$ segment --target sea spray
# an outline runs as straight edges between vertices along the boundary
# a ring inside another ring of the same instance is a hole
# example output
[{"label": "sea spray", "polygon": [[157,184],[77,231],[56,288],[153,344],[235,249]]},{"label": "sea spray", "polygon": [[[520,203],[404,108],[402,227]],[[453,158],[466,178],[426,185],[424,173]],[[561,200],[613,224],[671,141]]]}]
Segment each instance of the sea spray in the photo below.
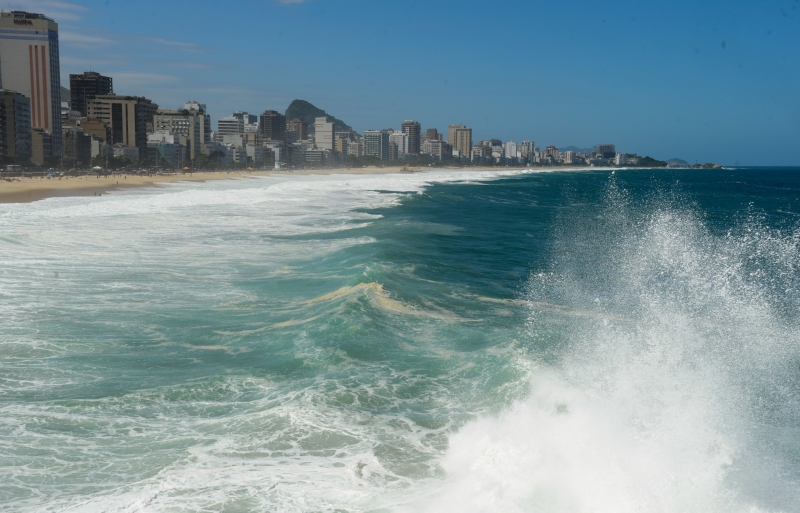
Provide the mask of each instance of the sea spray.
[{"label": "sea spray", "polygon": [[[540,362],[531,383],[530,397],[503,414],[470,423],[453,436],[442,465],[449,477],[443,491],[425,508],[430,511],[641,512],[724,512],[795,511],[800,501],[797,445],[787,451],[785,440],[797,435],[800,416],[798,367],[800,348],[798,277],[800,249],[796,230],[778,231],[749,214],[725,234],[714,236],[691,207],[656,194],[634,205],[611,178],[602,210],[573,211],[557,234],[560,259],[553,262],[550,271],[531,274],[526,294],[531,302],[531,358]],[[543,332],[552,343],[554,326],[560,326],[559,344],[539,345]]]}]

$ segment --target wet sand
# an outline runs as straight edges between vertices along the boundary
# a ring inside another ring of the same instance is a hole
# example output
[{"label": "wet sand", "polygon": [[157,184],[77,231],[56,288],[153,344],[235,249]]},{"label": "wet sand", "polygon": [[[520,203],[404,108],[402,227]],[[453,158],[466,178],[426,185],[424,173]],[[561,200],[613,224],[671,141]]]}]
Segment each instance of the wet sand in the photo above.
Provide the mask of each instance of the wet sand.
[{"label": "wet sand", "polygon": [[[51,197],[78,196],[91,196],[106,194],[132,187],[156,186],[160,184],[184,181],[199,181],[233,179],[245,179],[249,177],[260,176],[348,174],[378,174],[429,171],[435,168],[421,167],[408,169],[398,166],[396,167],[338,168],[330,169],[282,171],[273,170],[267,171],[217,171],[147,176],[119,175],[97,177],[93,175],[74,177],[50,178],[11,178],[9,182],[5,178],[0,181],[0,203],[18,203],[31,202]],[[454,170],[473,171],[500,170],[513,168],[473,168],[453,168]]]}]

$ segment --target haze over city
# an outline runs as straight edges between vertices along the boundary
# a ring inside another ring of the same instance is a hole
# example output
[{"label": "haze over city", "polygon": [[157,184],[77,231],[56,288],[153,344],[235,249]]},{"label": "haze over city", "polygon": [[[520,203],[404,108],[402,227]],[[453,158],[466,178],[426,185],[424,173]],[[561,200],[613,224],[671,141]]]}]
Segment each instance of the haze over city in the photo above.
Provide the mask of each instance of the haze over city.
[{"label": "haze over city", "polygon": [[191,97],[208,105],[213,121],[234,111],[284,110],[294,98],[306,99],[359,130],[395,126],[405,118],[442,131],[454,122],[473,127],[474,139],[535,140],[545,145],[588,147],[603,142],[615,142],[619,149],[666,158],[748,165],[791,165],[800,161],[796,149],[800,128],[800,101],[795,93],[800,82],[800,13],[794,0],[741,5],[683,1],[660,6],[621,1],[592,4],[580,2],[543,3],[425,2],[242,1],[234,4],[211,3],[29,0],[4,2],[3,9],[22,9],[52,16],[60,25],[62,84],[68,87],[69,74],[92,70],[115,77],[115,93],[144,95],[166,108],[176,108]]}]

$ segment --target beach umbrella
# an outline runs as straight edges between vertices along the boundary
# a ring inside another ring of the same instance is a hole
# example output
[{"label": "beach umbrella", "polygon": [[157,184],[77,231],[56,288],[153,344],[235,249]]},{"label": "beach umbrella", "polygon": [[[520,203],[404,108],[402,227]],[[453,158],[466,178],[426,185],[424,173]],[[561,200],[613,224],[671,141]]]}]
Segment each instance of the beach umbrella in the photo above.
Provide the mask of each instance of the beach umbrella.
[{"label": "beach umbrella", "polygon": [[183,169],[184,171],[188,171],[191,169],[188,167],[184,167]]},{"label": "beach umbrella", "polygon": [[92,169],[92,171],[102,171],[102,167],[98,166],[94,166]]}]

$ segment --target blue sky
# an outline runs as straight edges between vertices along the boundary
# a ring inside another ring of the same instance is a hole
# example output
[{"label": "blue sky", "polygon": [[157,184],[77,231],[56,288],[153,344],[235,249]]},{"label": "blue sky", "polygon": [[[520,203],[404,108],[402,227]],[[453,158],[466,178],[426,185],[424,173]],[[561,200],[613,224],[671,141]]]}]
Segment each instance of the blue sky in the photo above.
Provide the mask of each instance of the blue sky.
[{"label": "blue sky", "polygon": [[451,122],[473,127],[473,139],[534,140],[540,145],[588,147],[598,143],[614,142],[619,150],[658,157],[748,165],[800,165],[800,0],[638,2],[623,0],[595,3],[576,1],[511,1],[242,0],[237,2],[120,0],[0,0],[2,9],[21,8],[50,15],[60,24],[62,82],[68,86],[68,75],[91,69],[114,77],[115,93],[145,95],[164,108],[177,108],[188,98],[207,103],[213,121],[238,109],[258,113],[268,109],[283,111],[294,98],[306,99],[358,129],[398,127],[404,118],[444,131]]}]

